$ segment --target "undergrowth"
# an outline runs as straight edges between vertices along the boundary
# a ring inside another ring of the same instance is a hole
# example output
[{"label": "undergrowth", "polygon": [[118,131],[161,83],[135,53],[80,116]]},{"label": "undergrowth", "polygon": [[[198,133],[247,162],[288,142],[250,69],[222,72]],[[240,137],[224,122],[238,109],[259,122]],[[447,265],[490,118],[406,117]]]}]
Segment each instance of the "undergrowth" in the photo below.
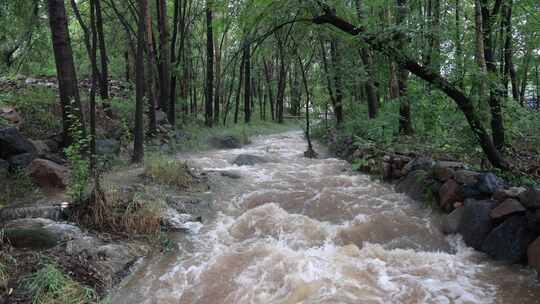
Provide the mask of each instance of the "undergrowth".
[{"label": "undergrowth", "polygon": [[61,270],[57,265],[50,261],[44,261],[40,266],[39,270],[28,277],[23,283],[25,288],[32,296],[32,304],[78,304],[95,303],[97,300],[97,296],[94,290],[80,284],[72,279]]},{"label": "undergrowth", "polygon": [[21,170],[19,170],[13,173],[10,173],[8,177],[1,180],[0,185],[0,193],[3,193],[0,196],[0,208],[4,207],[12,203],[18,199],[24,198],[28,198],[40,195],[40,190],[35,186],[30,177]]},{"label": "undergrowth", "polygon": [[144,175],[156,183],[165,184],[176,188],[180,190],[186,190],[192,187],[196,183],[196,179],[185,162],[182,162],[171,158],[161,154],[154,154],[146,158],[145,161]]}]

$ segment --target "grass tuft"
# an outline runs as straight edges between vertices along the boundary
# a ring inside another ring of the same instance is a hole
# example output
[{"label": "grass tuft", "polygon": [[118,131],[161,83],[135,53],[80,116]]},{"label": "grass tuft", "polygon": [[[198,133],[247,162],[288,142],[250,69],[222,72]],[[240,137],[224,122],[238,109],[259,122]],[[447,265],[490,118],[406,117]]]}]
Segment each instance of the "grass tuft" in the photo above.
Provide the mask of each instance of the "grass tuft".
[{"label": "grass tuft", "polygon": [[153,181],[161,184],[165,184],[176,188],[180,190],[186,190],[192,187],[196,182],[196,178],[194,177],[186,163],[177,160],[171,159],[166,156],[157,154],[148,157],[145,161],[145,166],[144,175]]},{"label": "grass tuft", "polygon": [[93,290],[80,284],[69,277],[52,262],[45,262],[38,271],[34,273],[24,281],[24,287],[32,296],[32,304],[83,304],[96,302],[97,296]]}]

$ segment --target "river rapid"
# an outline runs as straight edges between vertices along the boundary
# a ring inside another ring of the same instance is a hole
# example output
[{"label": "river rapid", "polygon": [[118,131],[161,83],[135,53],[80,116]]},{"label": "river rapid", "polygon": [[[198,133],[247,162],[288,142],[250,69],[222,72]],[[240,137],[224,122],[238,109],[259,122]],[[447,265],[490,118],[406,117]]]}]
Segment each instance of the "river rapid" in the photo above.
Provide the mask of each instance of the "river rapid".
[{"label": "river rapid", "polygon": [[[306,143],[301,132],[290,132],[275,135],[255,137],[250,145],[234,150],[217,150],[177,156],[191,166],[207,171],[233,171],[241,175],[240,179],[221,177],[213,180],[209,196],[216,215],[205,219],[203,227],[190,233],[173,235],[176,250],[146,258],[113,294],[112,303],[179,304],[203,304],[376,303],[540,303],[540,288],[535,279],[536,273],[521,266],[506,266],[494,262],[483,254],[467,247],[458,236],[444,236],[440,231],[441,215],[395,191],[391,186],[350,171],[350,165],[344,161],[325,156],[323,147],[315,147],[323,156],[319,159],[305,159]],[[240,154],[251,154],[265,157],[269,162],[255,165],[239,167],[230,163]]]}]

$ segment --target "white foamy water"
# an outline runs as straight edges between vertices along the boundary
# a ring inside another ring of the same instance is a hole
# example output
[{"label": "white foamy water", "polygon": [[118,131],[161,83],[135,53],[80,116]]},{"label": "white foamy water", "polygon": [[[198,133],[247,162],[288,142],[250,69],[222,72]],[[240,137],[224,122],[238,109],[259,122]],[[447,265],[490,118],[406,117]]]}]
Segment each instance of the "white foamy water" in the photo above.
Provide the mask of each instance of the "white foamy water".
[{"label": "white foamy water", "polygon": [[[205,224],[197,233],[176,236],[178,250],[146,259],[137,271],[126,279],[113,298],[113,303],[173,303],[222,304],[342,303],[540,303],[540,288],[534,279],[535,273],[519,266],[498,265],[483,255],[465,246],[458,236],[443,236],[439,229],[440,216],[367,176],[351,173],[346,162],[332,158],[312,160],[302,157],[306,146],[300,131],[256,138],[252,144],[242,149],[213,151],[190,155],[178,155],[191,165],[205,170],[234,171],[242,175],[241,179],[219,178],[212,186],[213,207],[217,212],[215,218],[205,220]],[[242,167],[230,164],[238,154],[251,154],[268,158],[268,163]]]}]

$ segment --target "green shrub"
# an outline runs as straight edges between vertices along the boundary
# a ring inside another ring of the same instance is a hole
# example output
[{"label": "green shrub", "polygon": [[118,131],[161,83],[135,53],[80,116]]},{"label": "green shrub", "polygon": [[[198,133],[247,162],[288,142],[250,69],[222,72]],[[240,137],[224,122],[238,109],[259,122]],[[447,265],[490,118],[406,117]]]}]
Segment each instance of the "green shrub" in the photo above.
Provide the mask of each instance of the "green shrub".
[{"label": "green shrub", "polygon": [[177,160],[171,159],[166,156],[158,154],[155,154],[145,159],[145,164],[144,175],[157,183],[164,184],[175,187],[178,189],[184,190],[188,189],[196,183],[195,179],[186,163]]}]

